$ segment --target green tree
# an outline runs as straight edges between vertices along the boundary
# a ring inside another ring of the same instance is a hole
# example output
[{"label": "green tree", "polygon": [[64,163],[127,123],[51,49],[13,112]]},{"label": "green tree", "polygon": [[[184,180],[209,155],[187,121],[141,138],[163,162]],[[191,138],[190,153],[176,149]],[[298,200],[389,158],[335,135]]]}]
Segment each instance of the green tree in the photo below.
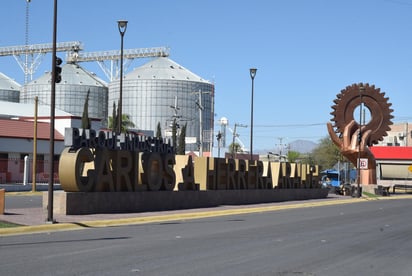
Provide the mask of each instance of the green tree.
[{"label": "green tree", "polygon": [[131,121],[130,116],[129,114],[122,114],[122,123],[121,132],[127,132],[129,129],[134,128],[135,128],[135,124]]},{"label": "green tree", "polygon": [[114,101],[113,103],[112,115],[113,116],[109,117],[108,124],[108,128],[112,129],[112,130],[114,133],[117,129],[117,121],[118,123],[116,109],[116,104]]},{"label": "green tree", "polygon": [[162,134],[160,133],[162,133],[161,129],[161,125],[159,121],[157,125],[156,136],[158,138],[162,138]]},{"label": "green tree", "polygon": [[243,152],[242,148],[240,144],[236,142],[229,144],[229,151],[232,155],[236,153],[240,153]]},{"label": "green tree", "polygon": [[89,98],[90,88],[87,93],[87,94],[84,105],[83,111],[81,124],[81,128],[86,129],[90,129],[91,127],[91,120],[89,119],[88,112],[88,106]]},{"label": "green tree", "polygon": [[[119,115],[120,113],[119,108],[120,104],[118,104],[116,111],[116,116],[113,118],[116,125],[115,131],[117,131],[119,127]],[[120,132],[122,132],[122,126],[120,126]]]},{"label": "green tree", "polygon": [[293,151],[289,150],[287,154],[287,158],[288,162],[294,163],[295,161],[296,163],[296,160],[300,159],[301,155],[299,152],[295,151]]},{"label": "green tree", "polygon": [[333,143],[330,137],[326,137],[322,139],[321,139],[319,144],[312,152],[310,156],[312,158],[313,158],[314,163],[320,165],[322,169],[326,169],[331,168],[337,163],[340,157],[340,152],[336,145]]},{"label": "green tree", "polygon": [[[130,119],[130,115],[126,114],[122,114],[122,123],[121,132],[127,132],[128,129],[136,127],[135,126],[135,125]],[[113,120],[113,117],[109,117],[108,122],[108,128],[113,129],[111,130],[115,131],[118,129],[113,126],[116,125],[118,120]]]},{"label": "green tree", "polygon": [[182,128],[179,137],[179,142],[177,150],[177,154],[184,155],[185,153],[186,144],[185,143],[186,134],[187,122]]}]

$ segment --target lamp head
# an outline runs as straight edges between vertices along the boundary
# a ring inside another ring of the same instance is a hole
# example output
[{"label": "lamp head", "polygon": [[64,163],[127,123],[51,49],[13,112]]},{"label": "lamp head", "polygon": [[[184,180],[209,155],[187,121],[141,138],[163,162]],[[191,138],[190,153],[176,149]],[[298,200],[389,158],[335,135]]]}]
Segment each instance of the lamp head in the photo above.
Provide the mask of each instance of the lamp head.
[{"label": "lamp head", "polygon": [[118,28],[121,35],[125,35],[124,34],[126,31],[128,21],[126,20],[119,20],[117,21],[118,23]]},{"label": "lamp head", "polygon": [[250,68],[250,75],[253,80],[256,74],[257,69],[255,68]]}]

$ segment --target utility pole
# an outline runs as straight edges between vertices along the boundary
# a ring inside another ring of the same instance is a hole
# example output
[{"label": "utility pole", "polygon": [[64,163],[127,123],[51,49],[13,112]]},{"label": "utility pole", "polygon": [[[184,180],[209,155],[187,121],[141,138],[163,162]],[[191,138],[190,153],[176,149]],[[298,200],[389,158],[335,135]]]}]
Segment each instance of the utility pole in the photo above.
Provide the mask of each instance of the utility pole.
[{"label": "utility pole", "polygon": [[200,89],[198,92],[194,92],[191,94],[198,94],[198,99],[196,102],[196,104],[199,109],[199,156],[202,157],[203,155],[203,119],[202,121],[204,106],[203,108],[202,101],[202,94],[211,94],[211,92],[202,92]]},{"label": "utility pole", "polygon": [[279,144],[275,144],[279,147],[279,160],[283,159],[282,158],[282,148],[287,146],[287,144],[282,144],[282,142],[284,138],[285,137],[278,137],[277,139],[279,140]]},{"label": "utility pole", "polygon": [[32,171],[33,169],[32,176],[32,192],[35,192],[36,190],[36,182],[37,162],[37,130],[38,110],[38,96],[35,96],[35,102],[34,121],[34,125],[33,144],[33,158]]},{"label": "utility pole", "polygon": [[233,133],[232,148],[232,158],[234,159],[236,158],[235,143],[235,139],[238,134],[237,135],[236,129],[238,125],[238,124],[235,123]]},{"label": "utility pole", "polygon": [[202,105],[202,94],[201,90],[199,90],[198,95],[199,97],[197,102],[196,103],[199,109],[199,156],[202,157],[203,155],[203,130],[202,123],[203,125],[202,118],[202,112],[204,109],[204,107]]},{"label": "utility pole", "polygon": [[222,133],[221,134],[220,130],[216,136],[218,143],[218,158],[220,158],[220,149],[221,145]]},{"label": "utility pole", "polygon": [[238,151],[235,151],[235,141],[236,137],[239,137],[239,134],[237,132],[237,127],[247,127],[247,125],[235,123],[234,126],[233,134],[232,149],[232,158],[236,158],[236,152]]}]

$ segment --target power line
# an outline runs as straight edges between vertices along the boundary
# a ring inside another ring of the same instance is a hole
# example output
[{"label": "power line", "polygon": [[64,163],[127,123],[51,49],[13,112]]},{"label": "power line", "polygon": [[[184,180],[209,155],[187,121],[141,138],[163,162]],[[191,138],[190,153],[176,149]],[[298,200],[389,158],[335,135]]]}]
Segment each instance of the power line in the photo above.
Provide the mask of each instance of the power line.
[{"label": "power line", "polygon": [[306,127],[319,126],[326,125],[326,123],[313,123],[311,124],[291,124],[273,125],[256,125],[256,127],[268,128],[283,127]]}]

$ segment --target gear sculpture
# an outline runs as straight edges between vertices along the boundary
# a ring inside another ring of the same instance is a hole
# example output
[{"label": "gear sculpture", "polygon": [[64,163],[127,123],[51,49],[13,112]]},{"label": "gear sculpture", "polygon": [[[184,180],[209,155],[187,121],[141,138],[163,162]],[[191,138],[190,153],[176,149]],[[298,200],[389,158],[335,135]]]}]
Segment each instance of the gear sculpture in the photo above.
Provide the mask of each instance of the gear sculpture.
[{"label": "gear sculpture", "polygon": [[[368,169],[363,171],[360,176],[360,181],[364,184],[376,184],[376,162],[374,157],[368,147],[381,141],[390,129],[393,109],[391,109],[391,103],[388,102],[389,98],[385,98],[385,93],[381,93],[379,89],[372,85],[359,83],[344,88],[334,101],[335,105],[332,106],[333,112],[331,112],[333,125],[330,123],[327,124],[329,134],[332,140],[339,148],[343,155],[357,167],[358,158],[368,158]],[[364,124],[355,120],[354,115],[354,110],[362,104],[369,110],[371,117],[369,121]]]}]

